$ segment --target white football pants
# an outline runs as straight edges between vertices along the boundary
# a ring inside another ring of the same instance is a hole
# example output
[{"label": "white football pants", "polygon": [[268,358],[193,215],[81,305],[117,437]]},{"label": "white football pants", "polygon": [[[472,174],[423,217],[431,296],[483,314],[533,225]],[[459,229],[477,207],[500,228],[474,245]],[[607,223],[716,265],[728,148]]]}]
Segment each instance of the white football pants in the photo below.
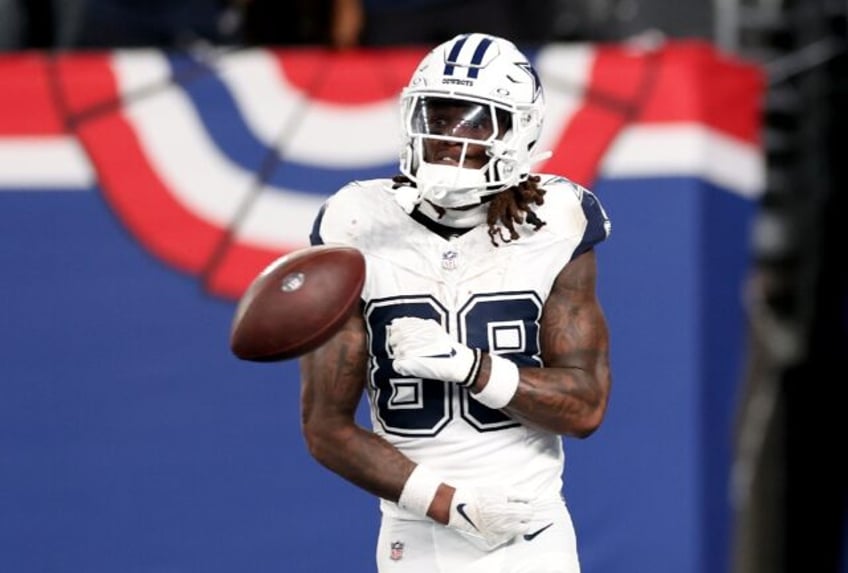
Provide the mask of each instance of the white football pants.
[{"label": "white football pants", "polygon": [[482,548],[475,539],[455,529],[427,520],[407,520],[384,516],[380,527],[376,556],[379,573],[580,573],[574,528],[567,508],[560,502],[537,507],[534,519],[526,534],[515,538],[507,544],[488,551]]}]

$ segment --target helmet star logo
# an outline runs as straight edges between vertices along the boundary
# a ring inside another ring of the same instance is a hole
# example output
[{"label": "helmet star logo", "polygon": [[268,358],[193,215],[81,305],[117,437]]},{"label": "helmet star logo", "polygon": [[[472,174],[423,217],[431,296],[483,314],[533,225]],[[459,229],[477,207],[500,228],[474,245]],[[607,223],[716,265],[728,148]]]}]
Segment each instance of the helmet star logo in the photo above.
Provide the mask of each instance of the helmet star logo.
[{"label": "helmet star logo", "polygon": [[541,91],[541,81],[535,69],[529,62],[524,61],[522,62],[516,62],[516,66],[529,75],[533,84],[533,98],[534,102],[538,98]]}]

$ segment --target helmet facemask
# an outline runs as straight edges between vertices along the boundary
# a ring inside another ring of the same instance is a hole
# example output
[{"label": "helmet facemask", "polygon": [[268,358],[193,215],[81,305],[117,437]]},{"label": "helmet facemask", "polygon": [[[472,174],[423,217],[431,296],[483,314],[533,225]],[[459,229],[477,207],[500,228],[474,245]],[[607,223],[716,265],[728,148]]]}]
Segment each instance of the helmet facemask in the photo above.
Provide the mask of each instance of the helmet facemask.
[{"label": "helmet facemask", "polygon": [[408,140],[407,150],[402,159],[401,169],[418,187],[422,198],[442,207],[453,208],[480,203],[483,196],[494,193],[514,183],[512,175],[515,169],[506,168],[504,150],[511,134],[512,111],[489,102],[448,98],[438,95],[414,94],[404,103],[404,122]]}]

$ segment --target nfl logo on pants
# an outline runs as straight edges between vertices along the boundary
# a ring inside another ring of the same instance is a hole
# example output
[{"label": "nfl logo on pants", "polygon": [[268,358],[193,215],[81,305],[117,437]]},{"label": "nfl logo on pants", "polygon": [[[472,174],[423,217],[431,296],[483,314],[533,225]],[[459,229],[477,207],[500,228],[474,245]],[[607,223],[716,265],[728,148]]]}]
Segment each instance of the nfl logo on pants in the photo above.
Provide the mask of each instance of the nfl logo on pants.
[{"label": "nfl logo on pants", "polygon": [[401,560],[403,556],[404,546],[404,542],[396,541],[391,543],[390,559],[396,561]]}]

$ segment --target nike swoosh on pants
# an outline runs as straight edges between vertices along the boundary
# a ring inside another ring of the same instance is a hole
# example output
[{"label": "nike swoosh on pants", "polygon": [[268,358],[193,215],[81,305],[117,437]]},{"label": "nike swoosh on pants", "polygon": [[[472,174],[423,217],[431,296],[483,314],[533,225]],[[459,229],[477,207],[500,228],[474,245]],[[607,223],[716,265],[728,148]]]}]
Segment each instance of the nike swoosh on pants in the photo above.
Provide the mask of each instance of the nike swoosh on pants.
[{"label": "nike swoosh on pants", "polygon": [[531,533],[525,534],[523,536],[526,541],[531,541],[537,537],[540,534],[555,524],[552,522],[543,527]]}]

